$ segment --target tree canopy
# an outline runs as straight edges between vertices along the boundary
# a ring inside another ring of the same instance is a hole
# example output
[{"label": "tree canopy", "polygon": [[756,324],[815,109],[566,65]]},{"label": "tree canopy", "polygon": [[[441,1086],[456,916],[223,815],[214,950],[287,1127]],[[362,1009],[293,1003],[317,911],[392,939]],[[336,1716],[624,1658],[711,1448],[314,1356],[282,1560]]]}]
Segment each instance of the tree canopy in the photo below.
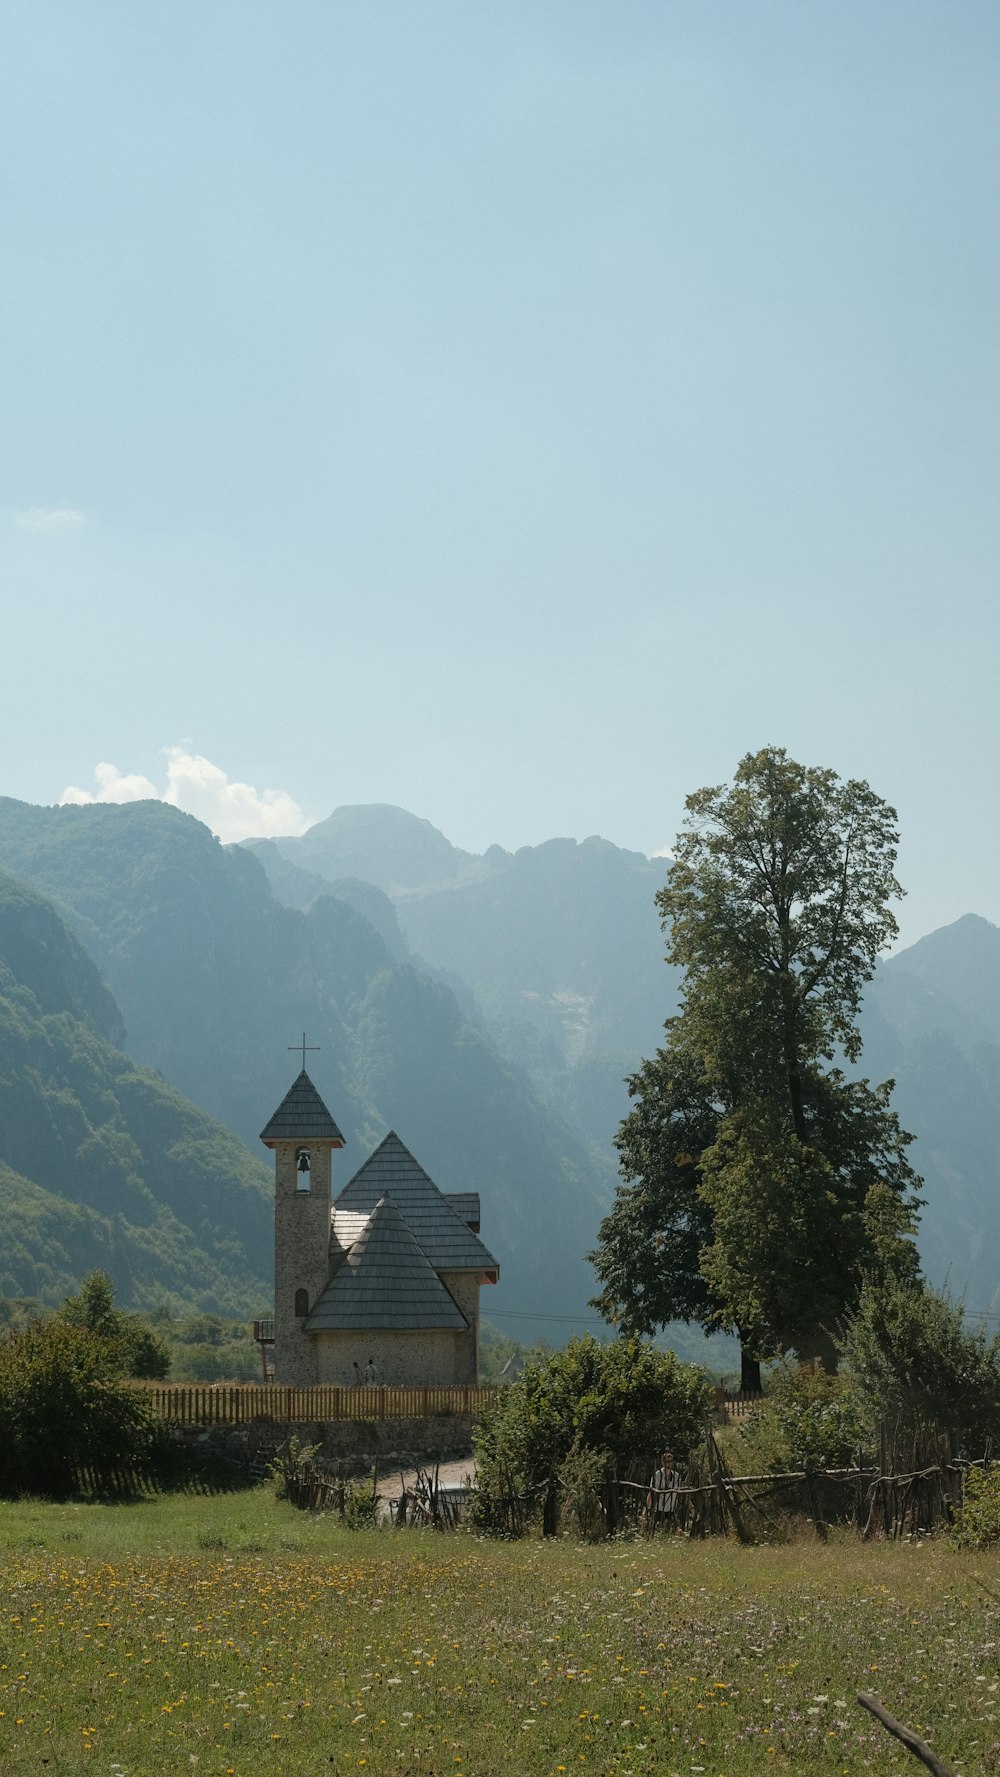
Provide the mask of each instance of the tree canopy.
[{"label": "tree canopy", "polygon": [[120,1376],[160,1380],[170,1371],[170,1349],[166,1342],[141,1316],[116,1308],[112,1281],[106,1272],[94,1271],[85,1278],[77,1295],[65,1298],[58,1311],[58,1318],[67,1325],[86,1330],[102,1341],[106,1350],[106,1361]]},{"label": "tree canopy", "polygon": [[592,1256],[604,1288],[594,1304],[627,1334],[650,1334],[672,1318],[699,1322],[707,1329],[716,1324],[723,1305],[711,1290],[700,1268],[701,1254],[712,1238],[713,1215],[699,1188],[699,1157],[715,1141],[719,1120],[717,1103],[706,1078],[692,1056],[676,1048],[660,1051],[626,1082],[636,1103],[615,1137],[625,1184],[619,1185],[613,1208],[601,1225],[599,1250]]},{"label": "tree canopy", "polygon": [[909,1138],[889,1105],[891,1087],[848,1077],[838,1062],[858,1063],[861,1047],[857,1016],[879,952],[897,933],[890,902],[902,892],[895,876],[896,814],[864,783],[796,764],[782,749],[769,748],[741,760],[732,785],[699,790],[687,799],[687,815],[658,904],[667,940],[667,959],[684,970],[679,1013],[667,1023],[665,1046],[628,1081],[635,1104],[617,1140],[624,1181],[594,1259],[604,1288],[597,1305],[627,1326],[646,1327],[676,1316],[733,1328],[758,1358],[789,1349],[834,1359],[836,1331],[868,1275],[915,1276],[917,1259],[912,1244],[919,1181],[905,1157]]}]

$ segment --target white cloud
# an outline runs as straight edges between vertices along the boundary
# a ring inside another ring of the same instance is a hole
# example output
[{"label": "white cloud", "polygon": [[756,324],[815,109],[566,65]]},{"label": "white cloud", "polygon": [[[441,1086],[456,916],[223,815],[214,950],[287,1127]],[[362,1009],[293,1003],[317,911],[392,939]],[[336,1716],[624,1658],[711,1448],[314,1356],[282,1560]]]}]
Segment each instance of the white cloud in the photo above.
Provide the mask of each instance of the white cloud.
[{"label": "white cloud", "polygon": [[165,801],[196,815],[225,841],[300,833],[308,823],[301,809],[287,792],[266,788],[258,791],[252,785],[229,779],[224,771],[202,756],[171,747],[168,751],[168,787],[163,797]]},{"label": "white cloud", "polygon": [[673,849],[669,846],[664,846],[650,854],[650,858],[663,858],[674,859],[675,853]]},{"label": "white cloud", "polygon": [[95,778],[99,787],[95,793],[75,786],[66,787],[59,800],[61,804],[123,803],[149,799],[160,799],[158,791],[150,780],[140,775],[125,775],[119,772],[116,766],[108,762],[99,762],[95,769]]},{"label": "white cloud", "polygon": [[308,823],[299,805],[284,791],[265,788],[259,791],[254,786],[234,780],[205,757],[174,747],[167,749],[167,783],[162,792],[142,775],[126,775],[107,762],[100,763],[94,772],[98,787],[94,793],[70,785],[62,794],[60,803],[129,802],[148,798],[161,800],[198,817],[225,843],[249,838],[300,834]]},{"label": "white cloud", "polygon": [[77,528],[86,522],[85,515],[81,510],[69,507],[53,508],[43,508],[35,507],[16,513],[15,522],[20,528],[35,531],[50,531]]}]

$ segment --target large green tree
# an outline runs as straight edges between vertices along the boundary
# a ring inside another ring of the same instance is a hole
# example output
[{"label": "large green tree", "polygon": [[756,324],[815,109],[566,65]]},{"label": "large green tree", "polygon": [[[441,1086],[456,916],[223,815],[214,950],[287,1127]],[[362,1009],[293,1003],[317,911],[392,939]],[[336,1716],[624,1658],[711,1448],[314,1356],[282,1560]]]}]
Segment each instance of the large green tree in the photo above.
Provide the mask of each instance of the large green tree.
[{"label": "large green tree", "polygon": [[836,1332],[867,1275],[913,1276],[917,1178],[905,1157],[909,1138],[889,1105],[891,1083],[879,1087],[846,1075],[838,1061],[856,1065],[862,1048],[857,1015],[879,953],[897,933],[890,902],[902,892],[895,877],[896,816],[864,783],[795,763],[780,748],[744,757],[731,785],[698,791],[687,799],[687,816],[659,902],[669,961],[683,969],[680,1011],[668,1024],[666,1046],[629,1083],[636,1103],[617,1137],[624,1182],[594,1258],[605,1290],[598,1305],[630,1326],[681,1316],[738,1330],[746,1352],[757,1358],[792,1349],[834,1360]]},{"label": "large green tree", "polygon": [[653,1334],[664,1322],[678,1318],[712,1328],[722,1307],[701,1273],[701,1251],[712,1241],[713,1215],[699,1188],[701,1155],[717,1139],[719,1106],[703,1073],[676,1045],[659,1051],[626,1081],[636,1105],[620,1126],[616,1139],[623,1182],[618,1188],[614,1206],[601,1225],[599,1249],[591,1255],[604,1288],[593,1304],[626,1334]]}]

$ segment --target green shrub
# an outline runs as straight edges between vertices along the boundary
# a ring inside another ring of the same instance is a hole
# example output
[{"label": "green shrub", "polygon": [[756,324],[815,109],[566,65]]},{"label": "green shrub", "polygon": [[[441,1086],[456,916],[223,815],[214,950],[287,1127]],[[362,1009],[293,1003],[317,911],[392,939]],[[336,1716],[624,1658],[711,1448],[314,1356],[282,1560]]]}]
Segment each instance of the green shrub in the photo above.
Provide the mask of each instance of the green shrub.
[{"label": "green shrub", "polygon": [[1000,1467],[971,1467],[965,1474],[962,1505],[958,1523],[953,1532],[953,1539],[961,1546],[980,1549],[1000,1542]]},{"label": "green shrub", "polygon": [[376,1475],[374,1469],[370,1475],[361,1479],[344,1482],[344,1520],[348,1528],[355,1530],[376,1527],[379,1521],[379,1506]]},{"label": "green shrub", "polygon": [[585,1448],[575,1443],[560,1466],[558,1478],[562,1521],[587,1541],[596,1541],[602,1539],[606,1529],[605,1496],[613,1462],[606,1450]]},{"label": "green shrub", "polygon": [[295,1434],[291,1434],[277,1449],[269,1467],[277,1498],[290,1500],[298,1504],[298,1496],[311,1475],[315,1456],[321,1447],[319,1443],[307,1444]]},{"label": "green shrub", "polygon": [[[528,1366],[524,1376],[483,1413],[476,1434],[477,1484],[472,1506],[472,1518],[482,1529],[511,1529],[516,1521],[543,1519],[546,1530],[554,1530],[561,1472],[571,1453],[597,1453],[622,1475],[632,1468],[645,1475],[652,1469],[655,1452],[669,1446],[681,1457],[701,1434],[712,1394],[703,1372],[637,1338],[621,1338],[603,1345],[589,1335]],[[513,1514],[508,1507],[512,1498],[522,1502]],[[566,1476],[573,1478],[583,1471],[570,1468]]]},{"label": "green shrub", "polygon": [[157,1331],[139,1316],[115,1307],[113,1286],[107,1272],[95,1271],[86,1277],[78,1294],[66,1298],[57,1311],[57,1318],[69,1325],[90,1331],[104,1341],[119,1375],[147,1379],[163,1379],[170,1370],[170,1349]]},{"label": "green shrub", "polygon": [[822,1366],[777,1365],[768,1375],[768,1397],[751,1415],[751,1424],[756,1417],[771,1422],[774,1468],[801,1469],[809,1465],[821,1468],[849,1467],[867,1438],[864,1417],[851,1378],[828,1373]]},{"label": "green shrub", "polygon": [[962,1306],[927,1287],[887,1283],[879,1287],[866,1285],[843,1342],[843,1353],[854,1379],[857,1395],[868,1422],[898,1435],[931,1431],[946,1439],[952,1448],[977,1457],[1000,1432],[1000,1334],[989,1336],[983,1326],[969,1330]]},{"label": "green shrub", "polygon": [[0,1421],[4,1434],[0,1446],[0,1492],[6,1496],[29,1493],[57,1499],[90,1488],[121,1487],[147,1467],[153,1446],[153,1425],[142,1395],[122,1383],[114,1350],[94,1332],[54,1318],[20,1330],[10,1329],[0,1339]]}]

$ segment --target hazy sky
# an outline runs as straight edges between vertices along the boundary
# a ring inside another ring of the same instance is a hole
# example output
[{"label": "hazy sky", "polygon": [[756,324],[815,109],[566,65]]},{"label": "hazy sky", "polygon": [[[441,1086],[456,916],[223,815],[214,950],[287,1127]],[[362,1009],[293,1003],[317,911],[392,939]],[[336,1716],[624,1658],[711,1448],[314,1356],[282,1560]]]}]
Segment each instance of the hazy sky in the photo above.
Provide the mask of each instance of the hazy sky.
[{"label": "hazy sky", "polygon": [[869,782],[900,810],[908,937],[972,909],[1000,921],[997,803],[1000,9],[995,1],[509,0],[351,0],[26,2],[0,5],[2,319],[0,792],[48,803],[73,785],[96,794],[99,762],[234,826],[287,827],[346,802],[395,801],[473,849],[594,833],[651,852],[671,839],[688,789],[727,778],[743,752],[770,742]]}]

